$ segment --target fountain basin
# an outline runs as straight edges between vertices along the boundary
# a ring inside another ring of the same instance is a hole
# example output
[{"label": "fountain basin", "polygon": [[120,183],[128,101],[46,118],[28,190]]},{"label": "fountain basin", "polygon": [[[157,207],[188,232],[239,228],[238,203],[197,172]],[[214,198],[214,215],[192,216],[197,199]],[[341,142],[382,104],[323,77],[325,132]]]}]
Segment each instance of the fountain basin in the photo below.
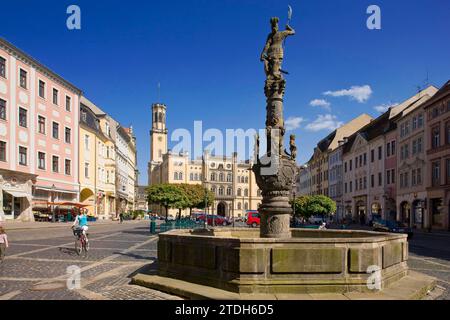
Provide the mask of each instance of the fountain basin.
[{"label": "fountain basin", "polygon": [[368,271],[369,267],[374,268],[378,267],[381,290],[408,275],[408,246],[407,235],[364,231],[340,230],[317,230],[291,229],[292,237],[287,239],[259,238],[259,229],[235,228],[216,228],[209,230],[173,230],[159,235],[158,248],[158,276],[172,278],[242,294],[250,293],[271,294],[331,293],[366,292],[373,291],[373,287],[368,287],[367,282],[371,275]]}]

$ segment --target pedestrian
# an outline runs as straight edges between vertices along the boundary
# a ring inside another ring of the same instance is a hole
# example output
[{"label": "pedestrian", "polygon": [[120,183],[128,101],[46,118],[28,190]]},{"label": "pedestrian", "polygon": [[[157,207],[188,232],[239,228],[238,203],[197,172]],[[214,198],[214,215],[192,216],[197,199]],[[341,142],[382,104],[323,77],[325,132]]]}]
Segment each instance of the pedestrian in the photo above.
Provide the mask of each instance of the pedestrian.
[{"label": "pedestrian", "polygon": [[123,222],[123,213],[120,213],[119,216],[119,223],[122,224]]},{"label": "pedestrian", "polygon": [[1,225],[0,227],[0,263],[2,263],[3,262],[6,250],[9,246],[9,245],[6,233],[3,227]]}]

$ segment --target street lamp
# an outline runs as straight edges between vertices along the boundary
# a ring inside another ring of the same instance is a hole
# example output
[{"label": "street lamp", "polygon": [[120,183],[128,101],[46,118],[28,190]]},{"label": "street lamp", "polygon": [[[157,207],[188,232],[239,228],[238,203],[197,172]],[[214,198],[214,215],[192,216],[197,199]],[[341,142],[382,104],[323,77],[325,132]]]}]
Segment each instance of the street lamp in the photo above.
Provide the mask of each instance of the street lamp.
[{"label": "street lamp", "polygon": [[54,207],[55,194],[56,186],[53,184],[51,188],[52,190],[52,196],[51,194],[52,202],[52,220],[55,224],[56,220]]}]

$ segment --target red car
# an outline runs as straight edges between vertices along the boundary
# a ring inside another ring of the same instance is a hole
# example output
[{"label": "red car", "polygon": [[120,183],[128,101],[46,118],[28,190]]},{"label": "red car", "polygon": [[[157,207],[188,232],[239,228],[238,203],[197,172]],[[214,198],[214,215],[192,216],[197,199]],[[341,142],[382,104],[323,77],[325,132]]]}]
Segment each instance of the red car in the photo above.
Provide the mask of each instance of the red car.
[{"label": "red car", "polygon": [[260,225],[260,215],[258,211],[247,211],[247,217],[246,222],[248,226],[256,227]]},{"label": "red car", "polygon": [[[212,226],[213,224],[213,216],[214,218],[214,224],[215,226],[220,225],[226,226],[231,224],[231,222],[226,218],[222,216],[214,215],[208,215],[207,218],[208,219],[207,221],[208,225]],[[205,216],[204,214],[197,217],[198,221],[203,221],[205,220]]]}]

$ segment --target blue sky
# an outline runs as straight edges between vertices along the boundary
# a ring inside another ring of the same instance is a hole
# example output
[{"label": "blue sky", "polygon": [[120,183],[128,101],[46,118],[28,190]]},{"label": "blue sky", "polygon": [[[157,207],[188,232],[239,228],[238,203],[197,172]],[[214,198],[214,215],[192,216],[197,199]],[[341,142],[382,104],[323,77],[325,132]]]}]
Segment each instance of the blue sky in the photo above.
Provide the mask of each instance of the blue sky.
[{"label": "blue sky", "polygon": [[[28,53],[82,89],[86,96],[124,125],[133,125],[138,141],[138,160],[141,184],[147,181],[146,171],[149,155],[150,105],[158,100],[157,83],[161,83],[161,99],[168,107],[168,128],[172,131],[177,128],[192,130],[194,120],[202,120],[204,129],[262,128],[265,118],[264,75],[259,56],[270,28],[269,19],[273,16],[280,16],[281,27],[286,23],[288,3],[293,7],[292,25],[298,33],[287,40],[284,67],[289,72],[285,100],[285,116],[295,128],[299,151],[298,162],[302,163],[311,156],[314,145],[337,125],[350,120],[363,112],[375,116],[380,113],[373,108],[399,102],[417,92],[417,86],[425,85],[428,73],[429,84],[440,86],[450,78],[450,4],[449,0],[381,1],[350,0],[254,1],[136,1],[36,1],[4,1],[0,35]],[[82,30],[70,31],[66,28],[66,8],[72,4],[80,5],[82,15]],[[374,3],[381,8],[381,30],[368,30],[366,8]]]}]

